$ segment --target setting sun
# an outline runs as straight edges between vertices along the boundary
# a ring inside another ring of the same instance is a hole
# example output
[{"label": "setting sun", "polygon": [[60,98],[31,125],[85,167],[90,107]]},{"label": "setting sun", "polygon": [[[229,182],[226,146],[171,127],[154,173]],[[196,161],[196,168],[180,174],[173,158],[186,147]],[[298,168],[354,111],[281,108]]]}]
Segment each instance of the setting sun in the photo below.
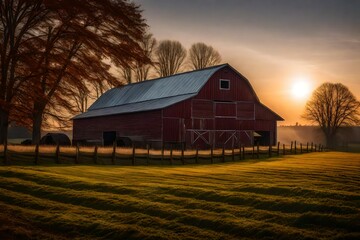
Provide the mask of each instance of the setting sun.
[{"label": "setting sun", "polygon": [[298,78],[294,78],[293,83],[291,89],[291,93],[294,98],[299,99],[303,99],[307,98],[310,94],[311,90],[310,81],[308,78],[304,77],[296,77]]}]

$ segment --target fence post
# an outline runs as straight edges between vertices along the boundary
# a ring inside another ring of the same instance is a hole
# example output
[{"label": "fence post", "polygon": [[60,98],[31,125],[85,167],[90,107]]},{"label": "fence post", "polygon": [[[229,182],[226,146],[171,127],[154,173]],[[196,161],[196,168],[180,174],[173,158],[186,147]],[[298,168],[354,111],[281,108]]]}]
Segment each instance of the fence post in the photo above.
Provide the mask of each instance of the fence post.
[{"label": "fence post", "polygon": [[59,155],[60,151],[60,147],[59,144],[57,144],[55,154],[55,163],[59,164],[60,162],[59,157],[60,153]]},{"label": "fence post", "polygon": [[280,154],[280,142],[278,142],[277,147],[277,156],[281,155]]},{"label": "fence post", "polygon": [[94,163],[97,164],[98,160],[98,147],[96,144],[94,151]]},{"label": "fence post", "polygon": [[4,147],[4,164],[7,164],[8,160],[7,155],[8,146],[7,145],[7,141],[5,138]]},{"label": "fence post", "polygon": [[235,157],[234,146],[232,148],[232,161],[234,162],[235,161]]},{"label": "fence post", "polygon": [[307,141],[306,150],[307,154],[309,151],[309,143]]},{"label": "fence post", "polygon": [[283,145],[283,155],[287,154],[286,153],[286,148],[284,143]]},{"label": "fence post", "polygon": [[78,164],[79,162],[79,143],[77,143],[76,147],[75,151],[76,149],[75,158],[75,164]]},{"label": "fence post", "polygon": [[243,159],[242,158],[241,155],[242,157],[241,144],[239,144],[239,145],[239,160]]},{"label": "fence post", "polygon": [[181,159],[183,166],[185,164],[184,157],[184,145],[182,145],[181,150],[182,148],[181,155]]},{"label": "fence post", "polygon": [[196,145],[196,159],[195,160],[197,165],[198,163],[198,147]]},{"label": "fence post", "polygon": [[111,162],[114,166],[115,163],[116,157],[116,141],[114,141],[113,146],[112,157]]},{"label": "fence post", "polygon": [[311,142],[311,152],[313,152],[313,142]]},{"label": "fence post", "polygon": [[303,151],[302,142],[301,144],[300,142],[300,152],[302,155]]},{"label": "fence post", "polygon": [[253,143],[252,150],[252,159],[254,159],[255,153],[255,145]]},{"label": "fence post", "polygon": [[225,147],[223,144],[222,153],[222,162],[225,162]]},{"label": "fence post", "polygon": [[269,157],[272,157],[272,147],[270,142],[269,147]]},{"label": "fence post", "polygon": [[242,151],[241,150],[241,143],[239,140],[239,160],[241,160]]},{"label": "fence post", "polygon": [[173,148],[171,143],[170,148],[170,165],[173,165]]},{"label": "fence post", "polygon": [[161,165],[163,165],[164,155],[164,143],[162,144],[161,153]]},{"label": "fence post", "polygon": [[135,145],[133,145],[132,154],[132,163],[133,167],[135,164],[135,155],[136,157],[135,152]]},{"label": "fence post", "polygon": [[210,156],[211,158],[211,163],[213,163],[213,147],[211,146]]},{"label": "fence post", "polygon": [[259,142],[257,142],[257,157],[259,160]]},{"label": "fence post", "polygon": [[246,154],[245,150],[245,146],[243,144],[242,148],[243,152],[242,150],[243,154],[243,159],[245,159],[245,154]]},{"label": "fence post", "polygon": [[294,153],[297,154],[297,143],[298,142],[294,141]]},{"label": "fence post", "polygon": [[292,154],[293,144],[292,140],[291,142],[290,149],[290,154]]},{"label": "fence post", "polygon": [[150,151],[150,147],[148,143],[147,145],[147,165],[149,165]]},{"label": "fence post", "polygon": [[35,159],[34,164],[38,164],[39,154],[39,144],[37,143],[35,147]]}]

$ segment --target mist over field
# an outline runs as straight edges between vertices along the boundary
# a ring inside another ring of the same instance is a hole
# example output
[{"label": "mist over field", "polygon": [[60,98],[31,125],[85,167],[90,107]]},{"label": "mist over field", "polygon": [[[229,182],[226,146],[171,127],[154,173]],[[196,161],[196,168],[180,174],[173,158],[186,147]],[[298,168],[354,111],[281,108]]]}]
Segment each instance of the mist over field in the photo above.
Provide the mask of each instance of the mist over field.
[{"label": "mist over field", "polygon": [[[307,142],[317,144],[325,144],[325,138],[323,133],[319,127],[315,126],[280,126],[277,128],[278,140],[282,143],[288,144],[292,141],[296,141],[300,143],[306,144]],[[360,127],[341,127],[336,135],[336,140],[337,146],[346,146],[349,144],[360,144]]]}]

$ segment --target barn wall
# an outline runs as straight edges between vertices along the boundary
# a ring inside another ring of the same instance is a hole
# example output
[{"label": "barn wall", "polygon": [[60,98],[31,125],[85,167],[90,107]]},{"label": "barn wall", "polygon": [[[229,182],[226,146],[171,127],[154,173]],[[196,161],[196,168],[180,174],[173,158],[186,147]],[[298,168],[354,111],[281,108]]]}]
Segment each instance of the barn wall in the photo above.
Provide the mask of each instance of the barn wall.
[{"label": "barn wall", "polygon": [[[164,122],[163,134],[165,142],[181,142],[185,141],[187,146],[195,146],[205,148],[211,145],[216,146],[222,146],[225,144],[228,148],[232,144],[240,139],[242,144],[249,145],[253,143],[252,134],[253,131],[260,131],[265,132],[272,144],[276,142],[276,115],[258,102],[258,98],[247,80],[230,68],[226,67],[217,71],[200,91],[198,95],[193,98],[166,108],[163,113],[163,124]],[[220,79],[230,80],[230,90],[225,90],[220,89]]]},{"label": "barn wall", "polygon": [[174,117],[179,118],[188,118],[188,120],[191,116],[191,99],[189,99],[184,101],[183,101],[171,106],[164,109],[163,110],[163,117],[165,118],[169,117],[170,118]]},{"label": "barn wall", "polygon": [[73,136],[73,141],[86,140],[102,140],[103,136],[103,132],[108,131],[116,131],[117,137],[131,136],[140,141],[161,141],[162,137],[162,118],[161,111],[148,111],[150,112],[145,112],[129,114],[106,116],[84,119],[74,119]]},{"label": "barn wall", "polygon": [[[235,72],[229,67],[224,67],[218,71],[213,75],[195,98],[198,99],[206,99],[218,101],[256,101],[257,98],[250,85],[248,81]],[[230,90],[220,90],[219,85],[220,87],[219,79],[230,80]]]},{"label": "barn wall", "polygon": [[[271,143],[276,143],[276,121],[278,116],[259,103],[258,99],[249,82],[243,77],[229,67],[224,67],[214,74],[200,91],[198,95],[190,99],[178,103],[161,110],[129,114],[83,119],[74,119],[74,140],[89,140],[102,139],[102,135],[104,131],[116,131],[117,136],[131,136],[141,141],[156,141],[168,143],[186,143],[187,148],[196,146],[206,148],[213,146],[222,146],[231,147],[240,140],[242,144],[249,145],[253,143],[253,131],[260,131],[268,133]],[[230,90],[225,90],[220,89],[220,79],[230,80]]]},{"label": "barn wall", "polygon": [[267,120],[276,120],[276,115],[271,111],[265,107],[258,103],[256,103],[255,106],[255,117],[256,119]]}]

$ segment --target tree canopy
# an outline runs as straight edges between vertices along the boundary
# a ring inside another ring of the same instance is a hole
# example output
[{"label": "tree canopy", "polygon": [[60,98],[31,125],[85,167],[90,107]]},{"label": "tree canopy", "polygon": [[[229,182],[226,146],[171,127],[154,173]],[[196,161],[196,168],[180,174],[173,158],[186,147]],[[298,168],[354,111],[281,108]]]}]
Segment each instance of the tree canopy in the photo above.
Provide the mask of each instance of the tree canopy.
[{"label": "tree canopy", "polygon": [[165,40],[160,42],[157,48],[155,53],[156,57],[156,63],[157,71],[160,77],[165,77],[177,73],[180,69],[185,59],[186,55],[186,50],[182,45],[181,43],[177,41]]},{"label": "tree canopy", "polygon": [[86,81],[98,86],[103,86],[103,81],[115,86],[121,84],[120,80],[109,73],[110,66],[127,67],[136,63],[150,64],[149,58],[138,43],[143,39],[146,29],[145,21],[142,17],[140,7],[124,0],[106,0],[102,1],[92,0],[87,1],[77,0],[33,0],[27,1],[21,0],[5,1],[1,2],[0,8],[1,14],[0,33],[2,40],[0,47],[1,59],[1,88],[5,90],[0,93],[0,144],[6,139],[7,126],[11,115],[17,116],[13,119],[30,119],[33,129],[33,139],[36,143],[40,138],[40,128],[47,112],[49,116],[60,116],[63,112],[58,108],[73,109],[74,104],[69,100],[69,96],[86,93],[87,89]]},{"label": "tree canopy", "polygon": [[192,69],[197,70],[195,69],[200,69],[215,65],[220,63],[221,61],[221,57],[219,53],[213,47],[200,42],[201,43],[196,43],[192,45],[189,51],[189,58]]}]

